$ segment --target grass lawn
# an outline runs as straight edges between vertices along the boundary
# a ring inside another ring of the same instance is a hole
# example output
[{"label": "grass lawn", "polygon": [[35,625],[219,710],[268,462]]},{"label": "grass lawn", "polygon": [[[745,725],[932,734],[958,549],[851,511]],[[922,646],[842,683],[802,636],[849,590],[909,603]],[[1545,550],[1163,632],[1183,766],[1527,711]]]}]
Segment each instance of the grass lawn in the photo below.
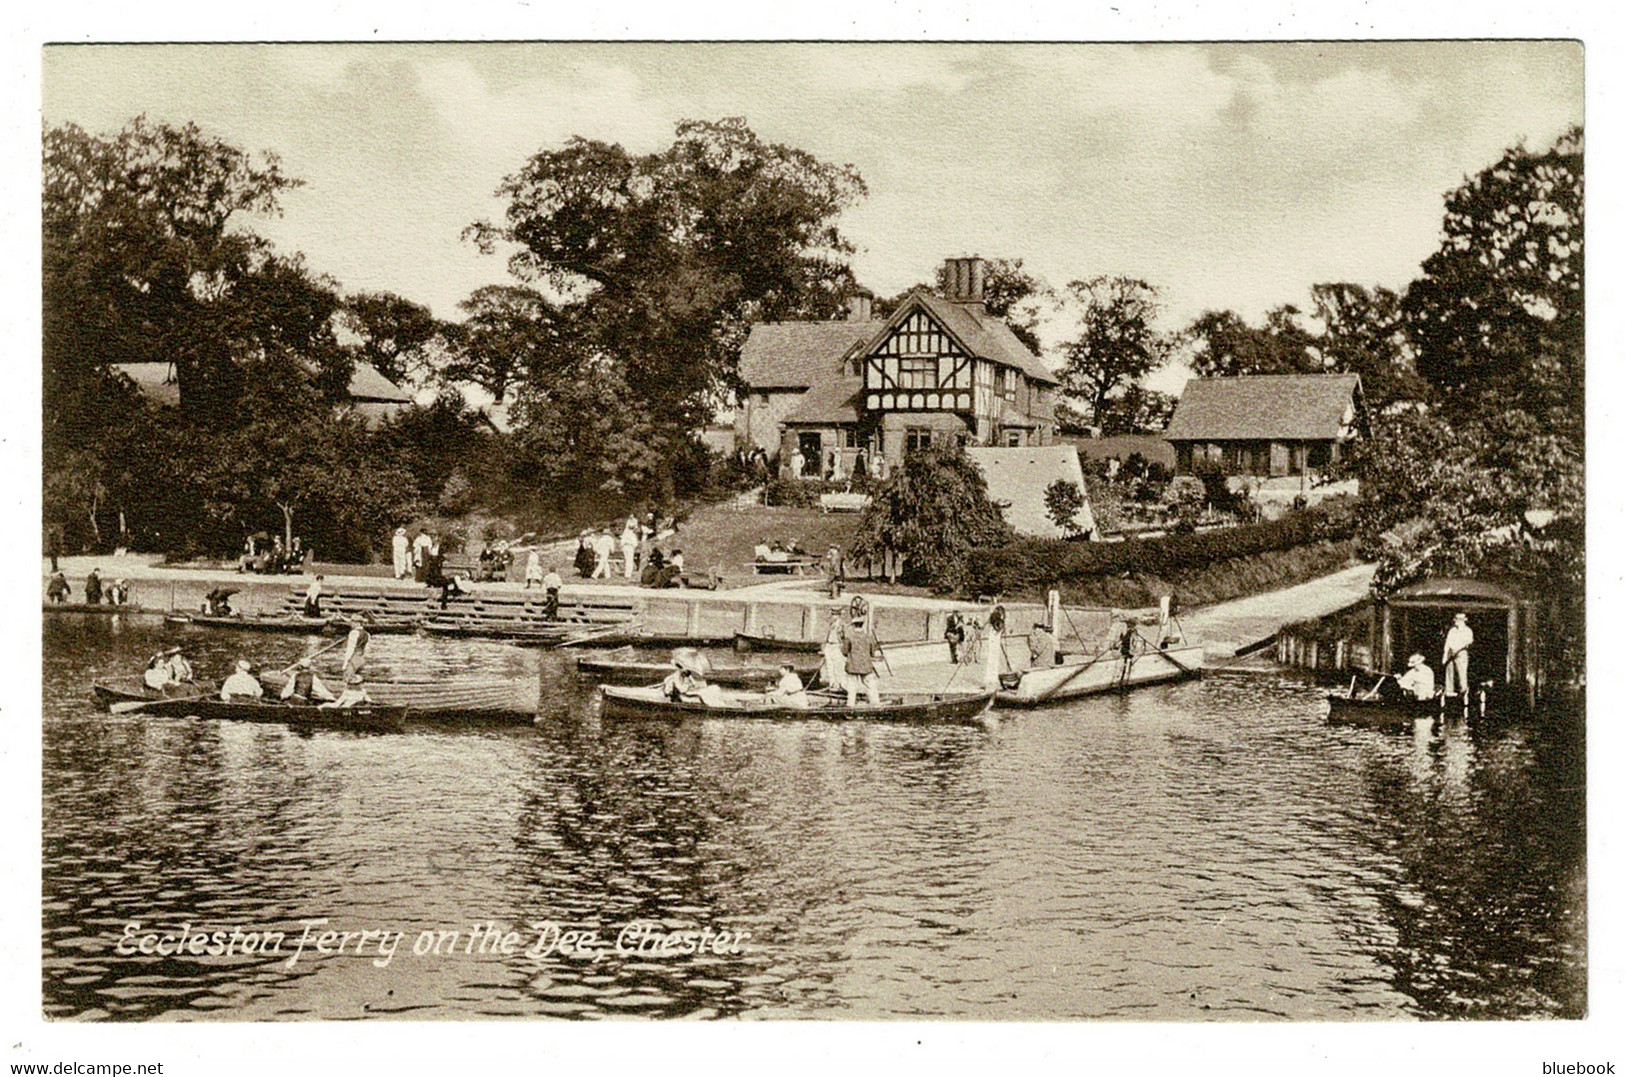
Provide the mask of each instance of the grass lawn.
[{"label": "grass lawn", "polygon": [[816,509],[718,503],[696,507],[670,544],[683,550],[685,561],[691,570],[708,569],[718,565],[735,572],[747,570],[754,560],[754,546],[761,540],[789,542],[793,540],[811,556],[821,558],[831,544],[847,551],[857,531],[860,513],[824,513]]}]

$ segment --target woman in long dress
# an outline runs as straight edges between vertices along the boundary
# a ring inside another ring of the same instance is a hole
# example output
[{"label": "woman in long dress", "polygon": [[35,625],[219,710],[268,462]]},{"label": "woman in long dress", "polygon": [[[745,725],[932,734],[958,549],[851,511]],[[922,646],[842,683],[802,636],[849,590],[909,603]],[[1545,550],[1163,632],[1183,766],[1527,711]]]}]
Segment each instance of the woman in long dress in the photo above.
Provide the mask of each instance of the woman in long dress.
[{"label": "woman in long dress", "polygon": [[837,616],[831,616],[827,635],[821,650],[822,658],[822,666],[819,676],[821,682],[826,688],[838,692],[845,692],[845,659],[841,646],[843,635],[841,619]]},{"label": "woman in long dress", "polygon": [[1005,626],[1005,614],[1002,606],[995,606],[990,614],[987,625],[983,632],[982,641],[984,668],[984,685],[991,690],[997,690],[1000,686],[999,678],[1002,670],[1003,650],[1002,637]]}]

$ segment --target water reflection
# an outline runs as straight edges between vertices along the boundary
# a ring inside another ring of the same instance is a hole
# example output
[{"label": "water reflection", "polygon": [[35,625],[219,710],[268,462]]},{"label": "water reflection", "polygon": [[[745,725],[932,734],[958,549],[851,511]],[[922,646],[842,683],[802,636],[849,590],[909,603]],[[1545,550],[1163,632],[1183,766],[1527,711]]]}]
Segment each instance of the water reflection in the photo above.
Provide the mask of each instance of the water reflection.
[{"label": "water reflection", "polygon": [[[47,618],[44,681],[44,999],[52,1016],[123,1019],[553,1016],[1137,1018],[1163,1020],[1582,1016],[1585,1006],[1583,759],[1576,731],[1530,724],[1480,730],[1426,722],[1407,735],[1326,726],[1317,689],[1292,680],[1220,677],[1002,718],[992,729],[823,723],[604,722],[564,656],[496,645],[379,637],[377,661],[398,673],[498,672],[540,687],[542,721],[533,729],[432,729],[386,738],[98,713],[84,699],[90,678],[128,672],[173,637],[210,673],[248,652],[267,665],[289,663],[317,641],[201,634],[67,616]],[[288,941],[277,954],[118,954],[114,947],[131,920],[159,929],[283,931]],[[674,956],[614,943],[627,929],[749,933],[745,944]],[[290,953],[304,932],[399,932],[392,958],[378,952]]]}]

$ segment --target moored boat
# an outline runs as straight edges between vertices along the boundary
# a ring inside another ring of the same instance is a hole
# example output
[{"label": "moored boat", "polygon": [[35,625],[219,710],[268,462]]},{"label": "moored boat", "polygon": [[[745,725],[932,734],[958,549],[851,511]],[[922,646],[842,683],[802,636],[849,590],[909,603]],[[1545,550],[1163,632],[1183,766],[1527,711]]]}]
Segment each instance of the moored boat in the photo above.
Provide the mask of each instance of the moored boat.
[{"label": "moored boat", "polygon": [[1032,668],[1002,675],[997,699],[1003,705],[1038,706],[1093,694],[1123,690],[1142,685],[1200,676],[1205,658],[1201,644],[1185,644],[1137,650],[1126,658],[1114,650],[1088,656],[1073,656],[1054,666]]},{"label": "moored boat", "polygon": [[308,618],[300,616],[259,617],[242,615],[228,616],[212,616],[199,613],[188,615],[187,622],[196,626],[270,632],[318,635],[326,631],[332,622],[331,618]]},{"label": "moored boat", "polygon": [[327,729],[374,732],[389,732],[402,730],[407,712],[407,707],[376,704],[362,704],[350,707],[327,707],[265,699],[253,700],[236,699],[228,701],[212,696],[175,700],[153,700],[128,709],[124,713],[176,717],[188,717],[283,724],[302,729]]},{"label": "moored boat", "polygon": [[874,720],[904,722],[967,722],[975,720],[993,703],[992,692],[916,693],[883,696],[878,706],[863,701],[848,707],[844,695],[809,693],[810,706],[801,708],[768,702],[762,693],[739,691],[718,691],[709,702],[672,701],[659,687],[600,687],[605,718],[675,717],[682,718],[858,720]]},{"label": "moored boat", "polygon": [[[638,661],[630,658],[582,657],[576,660],[577,672],[609,682],[625,684],[647,684],[661,680],[677,668],[672,662]],[[710,666],[706,676],[709,681],[727,687],[764,687],[778,680],[780,672],[777,666],[763,664],[733,666]],[[795,672],[805,682],[820,669],[820,665],[803,663],[796,666]]]},{"label": "moored boat", "polygon": [[765,634],[740,632],[735,634],[733,638],[735,648],[740,652],[772,652],[817,653],[822,649],[823,640],[807,640],[780,638]]},{"label": "moored boat", "polygon": [[553,624],[531,624],[515,621],[486,621],[439,619],[432,619],[422,622],[421,630],[428,635],[455,638],[478,638],[550,646],[561,644],[580,634],[579,628]]},{"label": "moored boat", "polygon": [[1392,698],[1366,698],[1341,692],[1326,692],[1328,707],[1327,721],[1333,724],[1356,725],[1377,728],[1410,728],[1417,720],[1439,716],[1440,705],[1437,699]]}]

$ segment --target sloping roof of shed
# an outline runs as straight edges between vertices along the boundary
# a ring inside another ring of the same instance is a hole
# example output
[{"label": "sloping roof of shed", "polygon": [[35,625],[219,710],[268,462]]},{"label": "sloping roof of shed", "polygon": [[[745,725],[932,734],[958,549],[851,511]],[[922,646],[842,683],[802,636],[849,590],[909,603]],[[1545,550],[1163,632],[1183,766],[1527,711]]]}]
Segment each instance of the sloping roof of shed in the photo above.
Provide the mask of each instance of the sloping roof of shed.
[{"label": "sloping roof of shed", "polygon": [[1085,494],[1086,502],[1075,519],[1081,530],[1092,531],[1096,526],[1087,498],[1087,490],[1076,449],[1069,445],[1006,448],[974,447],[965,449],[968,458],[980,468],[986,480],[990,499],[1002,505],[1006,522],[1019,534],[1057,539],[1065,534],[1049,519],[1044,491],[1059,478],[1075,484]]},{"label": "sloping roof of shed", "polygon": [[1163,436],[1169,440],[1231,440],[1254,439],[1302,440],[1337,439],[1343,428],[1345,414],[1356,398],[1360,382],[1356,374],[1335,375],[1269,375],[1203,379],[1195,377],[1186,383],[1174,414]]}]

